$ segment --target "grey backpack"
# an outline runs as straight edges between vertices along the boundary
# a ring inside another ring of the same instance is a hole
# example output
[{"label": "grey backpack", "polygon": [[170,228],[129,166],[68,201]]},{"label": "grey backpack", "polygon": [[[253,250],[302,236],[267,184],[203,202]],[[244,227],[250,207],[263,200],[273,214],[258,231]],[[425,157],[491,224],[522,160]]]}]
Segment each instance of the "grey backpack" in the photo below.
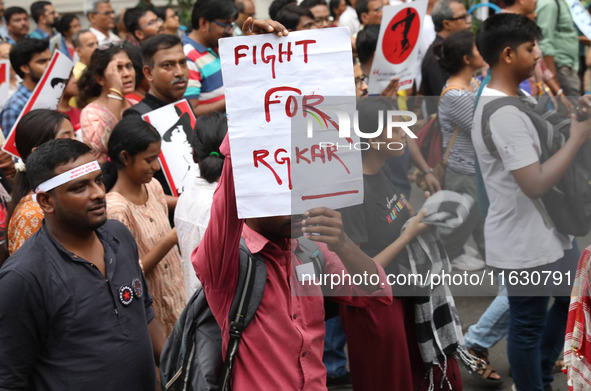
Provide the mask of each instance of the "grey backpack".
[{"label": "grey backpack", "polygon": [[[239,256],[239,271],[237,289],[229,312],[230,328],[230,337],[225,359],[222,356],[222,341],[221,330],[210,309],[202,287],[198,288],[179,317],[161,353],[160,364],[162,390],[177,391],[225,391],[231,389],[230,380],[234,359],[237,353],[242,333],[254,317],[263,296],[267,274],[265,262],[259,254],[252,254],[248,249],[243,239],[241,238]],[[296,254],[303,263],[313,262],[317,275],[324,273],[324,258],[318,246],[310,240],[299,237]]]},{"label": "grey backpack", "polygon": [[[540,198],[545,208],[541,208],[538,201],[536,205],[547,225],[554,225],[559,232],[569,235],[584,236],[591,230],[591,142],[587,142],[581,148],[559,183]],[[499,158],[499,154],[493,141],[489,121],[492,114],[502,107],[508,105],[514,106],[529,117],[536,129],[540,140],[541,148],[540,163],[544,163],[548,159],[562,147],[569,135],[571,121],[569,117],[548,108],[548,98],[546,94],[540,98],[537,104],[533,104],[523,96],[519,97],[498,97],[485,104],[483,108],[481,127],[483,140],[488,150],[494,157]]]}]

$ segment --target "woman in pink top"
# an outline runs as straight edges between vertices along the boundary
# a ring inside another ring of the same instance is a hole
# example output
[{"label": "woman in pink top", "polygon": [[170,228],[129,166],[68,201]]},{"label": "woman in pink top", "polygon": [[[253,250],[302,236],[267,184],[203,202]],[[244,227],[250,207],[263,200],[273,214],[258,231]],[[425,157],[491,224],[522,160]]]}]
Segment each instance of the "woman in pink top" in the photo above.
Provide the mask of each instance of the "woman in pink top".
[{"label": "woman in pink top", "polygon": [[139,253],[140,263],[145,275],[149,290],[153,298],[153,306],[156,317],[164,327],[165,332],[168,336],[186,303],[185,287],[181,257],[177,245],[178,241],[176,231],[171,228],[168,217],[169,204],[159,182],[153,178],[155,172],[160,169],[158,158],[160,151],[161,140],[159,134],[152,125],[133,116],[125,116],[115,127],[108,144],[109,161],[103,165],[104,183],[108,192],[106,196],[108,217],[123,222],[131,232],[136,241]]},{"label": "woman in pink top", "polygon": [[81,122],[82,140],[91,147],[99,163],[104,163],[107,158],[107,144],[113,128],[121,118],[124,111],[137,102],[125,99],[125,95],[135,91],[135,72],[130,58],[122,45],[114,44],[100,45],[92,55],[89,66],[78,81],[79,94],[78,101],[79,107],[83,107],[80,120]]}]

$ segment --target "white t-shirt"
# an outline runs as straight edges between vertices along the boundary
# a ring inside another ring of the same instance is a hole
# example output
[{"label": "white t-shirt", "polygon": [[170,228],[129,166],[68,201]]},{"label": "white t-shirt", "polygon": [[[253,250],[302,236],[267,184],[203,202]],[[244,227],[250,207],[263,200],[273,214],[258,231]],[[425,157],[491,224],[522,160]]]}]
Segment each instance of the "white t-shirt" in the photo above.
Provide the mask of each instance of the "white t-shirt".
[{"label": "white t-shirt", "polygon": [[179,197],[177,204],[175,208],[174,221],[177,232],[179,246],[183,263],[184,276],[187,300],[191,298],[196,289],[201,285],[191,262],[191,254],[200,242],[209,222],[211,206],[215,189],[218,182],[210,183],[201,178],[196,178],[194,182],[189,186],[185,190]]},{"label": "white t-shirt", "polygon": [[346,10],[342,13],[339,19],[339,27],[348,27],[352,36],[356,34],[361,29],[361,25],[356,12],[355,9],[350,6],[347,6]]},{"label": "white t-shirt", "polygon": [[472,139],[479,162],[490,204],[485,224],[486,263],[490,266],[506,269],[524,269],[549,264],[561,258],[565,249],[572,247],[568,237],[560,234],[553,228],[546,225],[540,212],[536,207],[535,201],[543,208],[540,200],[532,200],[521,190],[511,172],[539,161],[540,151],[540,141],[534,126],[530,119],[515,106],[506,106],[496,111],[491,117],[489,122],[493,139],[501,159],[494,158],[489,152],[482,138],[481,123],[483,106],[494,96],[507,96],[500,91],[485,87],[474,114],[472,133]]}]

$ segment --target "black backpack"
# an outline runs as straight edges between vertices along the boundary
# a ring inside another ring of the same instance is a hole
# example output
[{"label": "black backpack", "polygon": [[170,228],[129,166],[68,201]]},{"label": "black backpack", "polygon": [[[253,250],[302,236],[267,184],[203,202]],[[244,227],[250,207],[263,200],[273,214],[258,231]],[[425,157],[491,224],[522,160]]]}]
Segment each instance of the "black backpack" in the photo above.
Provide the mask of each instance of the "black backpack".
[{"label": "black backpack", "polygon": [[[581,148],[559,183],[540,198],[545,208],[535,203],[546,223],[554,225],[559,233],[578,236],[585,236],[591,230],[591,142],[587,142]],[[516,107],[530,118],[537,131],[540,140],[541,150],[540,163],[545,162],[562,147],[569,136],[571,122],[570,117],[553,110],[548,109],[549,96],[542,96],[536,104],[523,97],[496,97],[484,105],[481,124],[483,140],[488,150],[494,157],[499,158],[499,154],[493,141],[489,124],[490,116],[503,106],[511,105]]]},{"label": "black backpack", "polygon": [[[260,255],[251,253],[242,238],[240,243],[238,284],[229,314],[230,326],[230,336],[225,361],[222,357],[222,341],[221,330],[210,309],[202,287],[198,288],[179,317],[161,353],[160,364],[162,390],[177,391],[225,391],[231,389],[230,380],[233,364],[238,348],[242,333],[254,317],[263,296],[267,275],[265,262]],[[316,274],[324,274],[324,257],[318,246],[309,239],[299,238],[296,254],[303,263],[313,262]]]}]

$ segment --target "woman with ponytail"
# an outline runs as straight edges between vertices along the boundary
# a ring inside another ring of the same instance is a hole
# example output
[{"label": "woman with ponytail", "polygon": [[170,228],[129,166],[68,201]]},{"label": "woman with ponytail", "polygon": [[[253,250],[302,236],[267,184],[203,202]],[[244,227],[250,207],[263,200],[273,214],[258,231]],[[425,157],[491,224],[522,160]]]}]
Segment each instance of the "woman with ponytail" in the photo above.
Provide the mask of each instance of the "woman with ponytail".
[{"label": "woman with ponytail", "polygon": [[174,220],[182,257],[185,261],[183,265],[187,300],[192,296],[199,283],[190,260],[191,253],[200,242],[209,222],[210,212],[214,192],[224,164],[224,156],[219,152],[219,148],[227,132],[227,121],[224,115],[214,112],[208,115],[197,117],[194,134],[190,141],[193,151],[193,159],[200,167],[200,176],[195,178],[194,182],[186,188],[179,198],[175,211]]},{"label": "woman with ponytail", "polygon": [[167,200],[159,182],[152,177],[160,168],[158,158],[161,146],[161,137],[152,125],[133,116],[126,116],[114,128],[108,143],[108,160],[103,166],[103,179],[108,192],[106,196],[108,217],[123,222],[131,232],[137,243],[141,267],[144,272],[153,301],[154,312],[168,336],[186,303],[185,292],[182,288],[184,284],[180,255],[176,245],[178,241],[176,231],[171,228],[168,218],[168,207]]},{"label": "woman with ponytail", "polygon": [[28,112],[19,122],[15,130],[15,142],[17,150],[21,158],[21,162],[16,165],[17,171],[11,197],[8,214],[9,220],[7,235],[9,254],[13,254],[30,237],[40,228],[44,215],[42,210],[33,197],[33,189],[30,188],[26,173],[26,167],[24,163],[32,151],[41,144],[54,139],[65,138],[75,139],[74,129],[67,115],[54,110],[39,109]]}]

